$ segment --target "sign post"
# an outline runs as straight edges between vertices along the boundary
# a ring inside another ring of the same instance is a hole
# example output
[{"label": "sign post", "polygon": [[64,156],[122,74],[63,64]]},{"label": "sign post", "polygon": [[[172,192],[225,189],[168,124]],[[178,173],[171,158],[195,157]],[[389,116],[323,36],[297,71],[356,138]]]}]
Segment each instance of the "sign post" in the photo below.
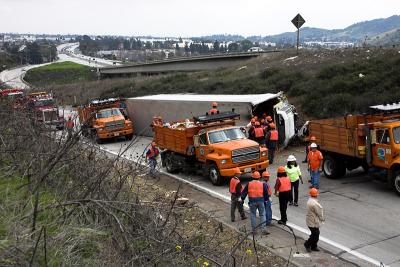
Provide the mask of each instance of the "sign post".
[{"label": "sign post", "polygon": [[293,19],[291,22],[292,22],[297,29],[297,53],[298,55],[299,46],[300,30],[300,29],[305,22],[304,18],[299,14],[297,14]]}]

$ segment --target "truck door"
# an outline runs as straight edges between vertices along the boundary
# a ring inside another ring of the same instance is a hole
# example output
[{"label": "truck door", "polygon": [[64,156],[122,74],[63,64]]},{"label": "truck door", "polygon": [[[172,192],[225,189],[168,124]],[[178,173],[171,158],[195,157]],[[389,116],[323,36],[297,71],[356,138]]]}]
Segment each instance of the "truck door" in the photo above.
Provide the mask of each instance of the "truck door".
[{"label": "truck door", "polygon": [[207,161],[206,160],[206,156],[208,153],[208,143],[207,134],[205,133],[199,135],[199,145],[196,149],[196,154],[198,161],[203,162]]},{"label": "truck door", "polygon": [[376,166],[384,168],[389,168],[389,164],[391,163],[392,159],[391,141],[390,138],[389,129],[387,128],[379,128],[381,129],[376,129],[373,134],[372,141],[372,162],[374,166]]}]

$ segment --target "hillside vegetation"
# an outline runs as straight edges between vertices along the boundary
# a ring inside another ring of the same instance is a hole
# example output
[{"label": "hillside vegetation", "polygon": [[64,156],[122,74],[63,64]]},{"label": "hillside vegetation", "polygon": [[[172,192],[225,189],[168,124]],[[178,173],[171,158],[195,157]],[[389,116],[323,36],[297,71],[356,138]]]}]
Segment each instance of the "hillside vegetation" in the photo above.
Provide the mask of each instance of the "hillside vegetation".
[{"label": "hillside vegetation", "polygon": [[68,61],[64,62],[55,63],[37,68],[32,69],[27,72],[24,78],[26,81],[36,87],[41,87],[51,85],[67,84],[69,83],[81,81],[89,81],[96,80],[97,76],[95,70],[85,66]]},{"label": "hillside vegetation", "polygon": [[160,76],[109,79],[91,82],[77,83],[52,87],[63,102],[72,104],[73,99],[77,99],[78,104],[87,102],[90,98],[103,97],[131,97],[154,94],[183,93],[214,94],[253,94],[286,92],[291,102],[296,105],[301,115],[307,118],[320,118],[366,111],[370,105],[388,102],[400,101],[400,54],[398,50],[390,49],[358,50],[341,50],[302,51],[297,58],[294,52],[290,52],[269,54],[264,57],[244,63],[236,67],[211,71],[204,71],[193,73],[183,73]]}]

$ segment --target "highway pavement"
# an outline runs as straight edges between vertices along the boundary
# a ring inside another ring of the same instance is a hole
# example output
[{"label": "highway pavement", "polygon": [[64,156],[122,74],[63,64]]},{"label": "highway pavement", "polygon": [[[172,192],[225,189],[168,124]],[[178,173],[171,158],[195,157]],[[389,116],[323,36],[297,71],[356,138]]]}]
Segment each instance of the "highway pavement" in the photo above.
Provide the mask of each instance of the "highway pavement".
[{"label": "highway pavement", "polygon": [[[364,175],[360,169],[350,173],[340,180],[330,180],[321,176],[320,200],[325,210],[326,222],[321,230],[321,247],[343,258],[362,266],[400,266],[400,198],[392,191],[386,188],[385,185]],[[307,237],[308,231],[305,223],[306,203],[308,196],[308,182],[309,176],[306,169],[306,164],[300,164],[305,183],[300,186],[299,207],[290,206],[288,210],[289,225],[296,229],[296,234],[303,237]],[[219,187],[211,184],[207,178],[193,174],[176,174],[175,177],[185,180],[193,186],[209,194],[225,201],[229,201],[228,184]],[[276,175],[274,175],[278,166],[286,164],[286,159],[289,154],[295,155],[300,162],[304,159],[304,149],[300,147],[290,147],[278,153],[276,160],[268,169],[272,175],[271,186],[275,183]],[[138,137],[133,145],[123,155],[130,160],[144,162],[143,154],[151,139],[146,137]],[[130,144],[122,139],[118,141],[113,141],[100,145],[101,149],[117,155]],[[273,214],[279,220],[279,209],[277,197],[273,197]]]}]

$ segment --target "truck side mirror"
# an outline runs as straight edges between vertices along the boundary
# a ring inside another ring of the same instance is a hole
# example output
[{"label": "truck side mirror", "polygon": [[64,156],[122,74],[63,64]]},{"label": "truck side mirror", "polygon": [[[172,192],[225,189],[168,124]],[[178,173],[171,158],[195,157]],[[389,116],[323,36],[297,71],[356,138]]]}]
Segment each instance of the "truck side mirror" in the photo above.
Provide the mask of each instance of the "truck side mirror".
[{"label": "truck side mirror", "polygon": [[194,147],[199,147],[200,146],[199,141],[199,136],[198,135],[194,135]]}]

